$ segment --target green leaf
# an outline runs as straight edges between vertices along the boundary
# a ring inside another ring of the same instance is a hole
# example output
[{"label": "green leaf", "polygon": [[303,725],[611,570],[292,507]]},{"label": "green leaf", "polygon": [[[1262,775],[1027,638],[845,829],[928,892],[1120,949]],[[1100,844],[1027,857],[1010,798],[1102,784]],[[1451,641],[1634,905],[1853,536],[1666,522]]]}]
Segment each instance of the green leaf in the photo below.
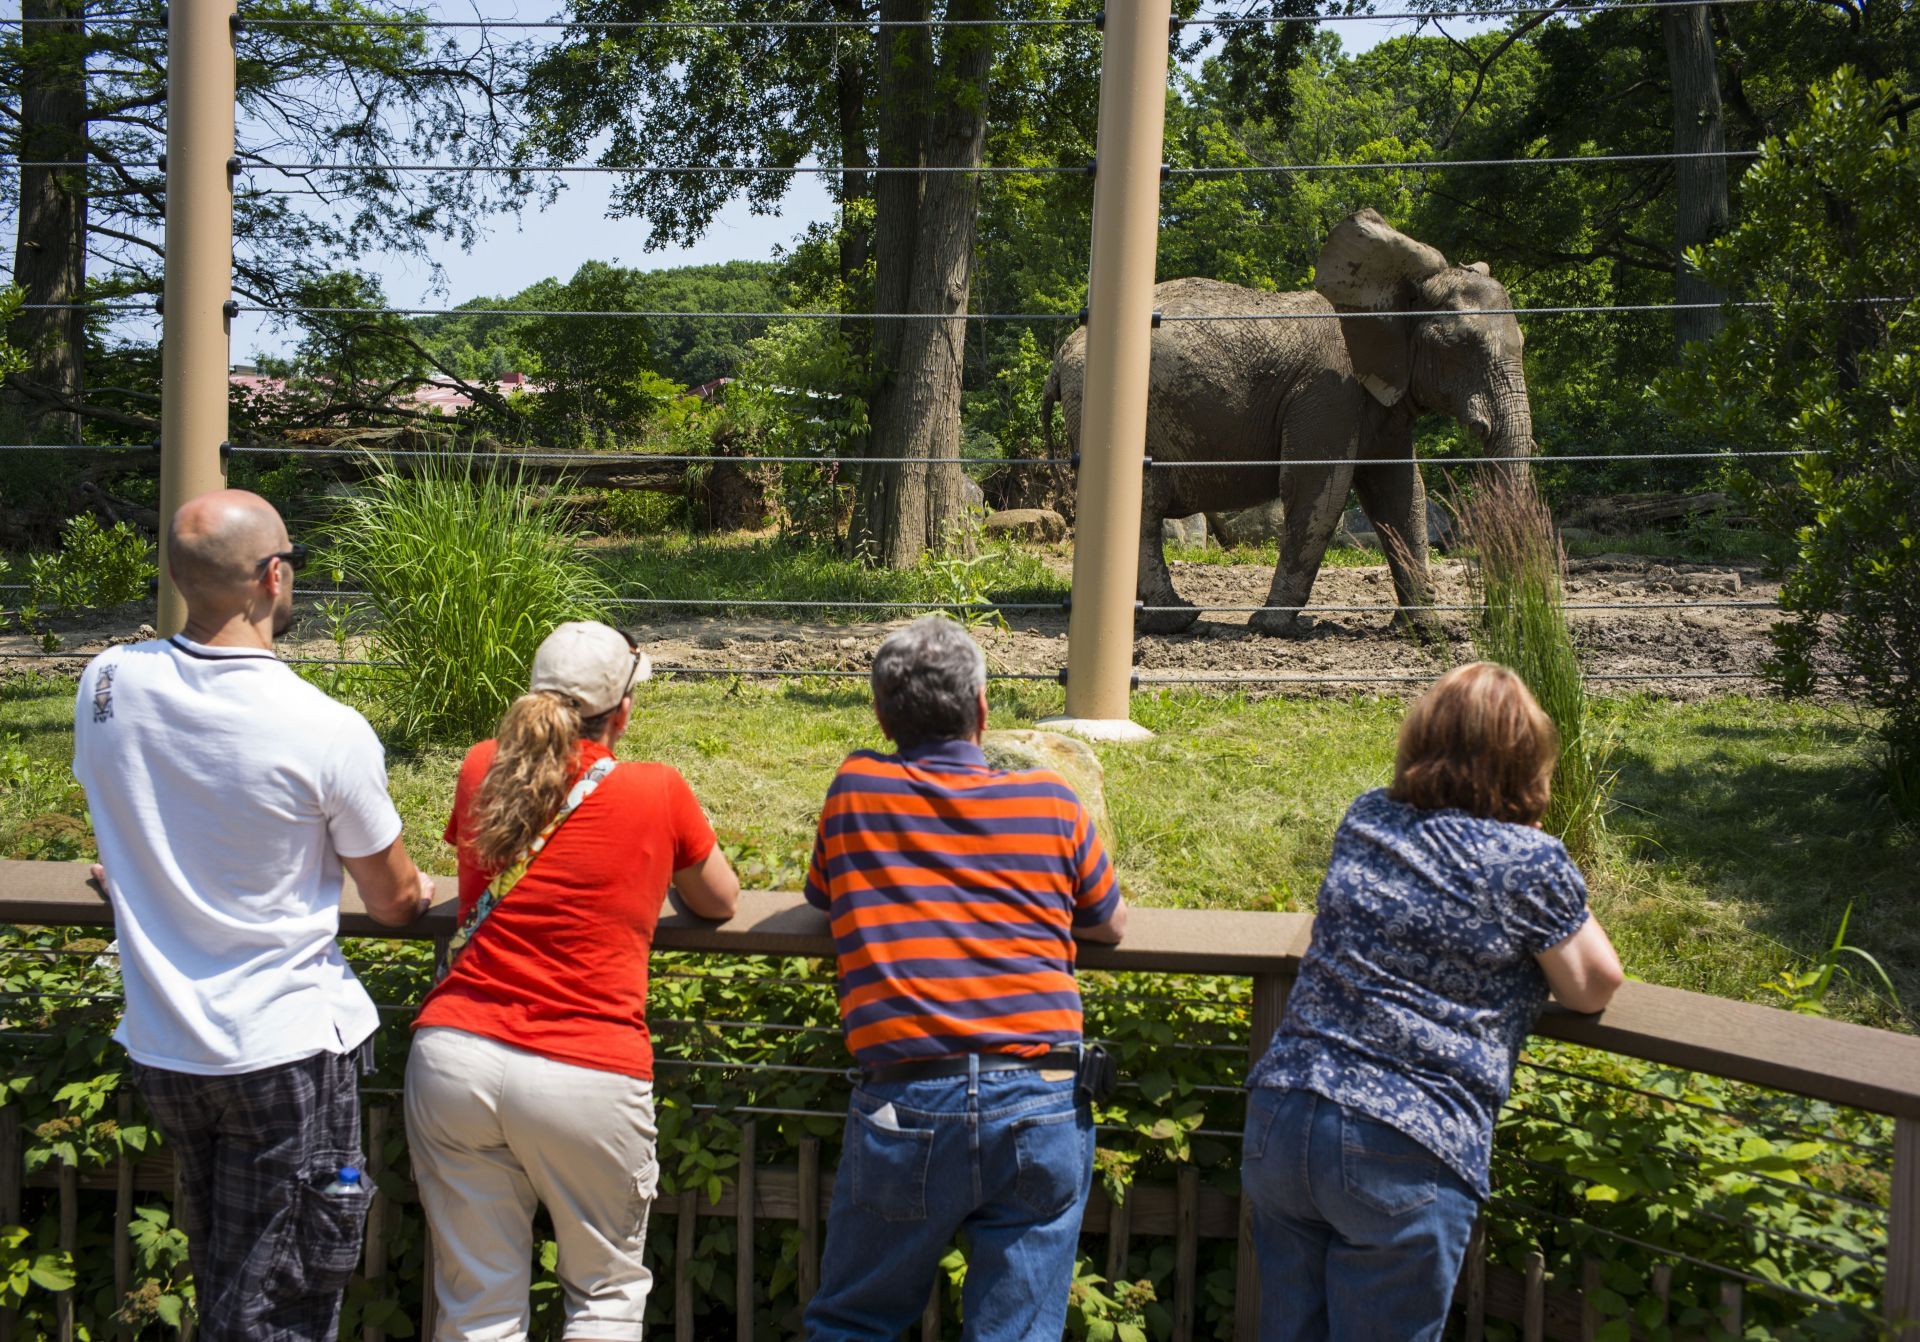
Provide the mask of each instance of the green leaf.
[{"label": "green leaf", "polygon": [[70,1256],[64,1252],[41,1254],[33,1260],[27,1274],[34,1284],[51,1291],[64,1291],[73,1287],[77,1279]]}]

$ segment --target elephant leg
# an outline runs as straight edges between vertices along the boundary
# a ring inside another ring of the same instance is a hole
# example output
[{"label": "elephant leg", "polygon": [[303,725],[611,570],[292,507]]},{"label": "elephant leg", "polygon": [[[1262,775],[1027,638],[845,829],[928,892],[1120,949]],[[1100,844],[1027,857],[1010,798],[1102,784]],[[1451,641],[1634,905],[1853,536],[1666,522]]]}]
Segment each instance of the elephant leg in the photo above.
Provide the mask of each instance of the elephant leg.
[{"label": "elephant leg", "polygon": [[1408,462],[1359,463],[1354,473],[1354,484],[1361,508],[1380,536],[1400,609],[1395,618],[1395,627],[1407,629],[1423,637],[1438,631],[1432,612],[1424,609],[1433,603],[1425,490],[1419,467]]},{"label": "elephant leg", "polygon": [[1177,634],[1190,628],[1198,618],[1198,609],[1181,598],[1174,587],[1164,555],[1162,521],[1169,511],[1168,486],[1155,481],[1150,471],[1142,502],[1138,576],[1136,594],[1145,609],[1136,613],[1135,621],[1137,632],[1152,634]]},{"label": "elephant leg", "polygon": [[[1326,550],[1336,530],[1352,485],[1357,414],[1343,382],[1332,378],[1289,408],[1283,420],[1279,495],[1284,519],[1278,562],[1264,610],[1255,613],[1249,623],[1257,633],[1296,637],[1308,631],[1314,622],[1298,613],[1307,603]],[[1315,462],[1332,462],[1336,465],[1287,465],[1284,458]]]}]

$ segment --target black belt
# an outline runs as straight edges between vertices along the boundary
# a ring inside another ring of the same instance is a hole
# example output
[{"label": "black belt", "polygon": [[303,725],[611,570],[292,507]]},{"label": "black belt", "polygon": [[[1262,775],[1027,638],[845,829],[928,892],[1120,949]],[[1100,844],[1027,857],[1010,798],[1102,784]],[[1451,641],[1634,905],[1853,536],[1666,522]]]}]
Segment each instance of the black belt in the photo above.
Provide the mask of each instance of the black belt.
[{"label": "black belt", "polygon": [[973,1068],[973,1058],[977,1056],[979,1072],[1018,1070],[1064,1070],[1077,1073],[1082,1058],[1078,1049],[1057,1049],[1045,1054],[1033,1057],[1009,1054],[985,1054],[906,1062],[864,1069],[858,1074],[862,1084],[878,1084],[915,1081],[968,1075]]}]

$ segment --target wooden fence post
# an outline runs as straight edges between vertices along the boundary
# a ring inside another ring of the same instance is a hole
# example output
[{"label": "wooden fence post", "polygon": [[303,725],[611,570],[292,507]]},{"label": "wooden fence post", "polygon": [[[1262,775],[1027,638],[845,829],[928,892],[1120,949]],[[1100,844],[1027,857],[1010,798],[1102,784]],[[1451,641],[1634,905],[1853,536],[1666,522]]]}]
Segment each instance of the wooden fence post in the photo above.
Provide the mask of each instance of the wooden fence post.
[{"label": "wooden fence post", "polygon": [[1598,1260],[1587,1258],[1581,1264],[1580,1342],[1595,1342],[1600,1324],[1599,1310],[1596,1301],[1597,1294],[1601,1287],[1601,1269]]},{"label": "wooden fence post", "polygon": [[[188,1205],[193,1193],[185,1187],[181,1163],[176,1158],[172,1166],[172,1196],[171,1207],[172,1225],[185,1234],[188,1217]],[[197,1334],[197,1326],[190,1318],[183,1321],[178,1342],[193,1342]]]},{"label": "wooden fence post", "polygon": [[[1252,1213],[1243,1192],[1241,1199],[1236,1271],[1236,1292],[1234,1337],[1240,1342],[1252,1342],[1259,1337],[1260,1295],[1259,1270],[1252,1232]],[[1249,1022],[1248,1071],[1265,1053],[1283,1017],[1292,977],[1280,974],[1262,974],[1253,977]]]},{"label": "wooden fence post", "polygon": [[[387,1274],[388,1260],[388,1225],[390,1200],[380,1187],[380,1176],[384,1171],[383,1151],[385,1135],[390,1119],[390,1107],[382,1105],[370,1107],[367,1112],[366,1157],[368,1168],[363,1174],[374,1190],[364,1233],[363,1274],[376,1299]],[[385,1328],[369,1325],[362,1330],[362,1342],[386,1342]]]},{"label": "wooden fence post", "polygon": [[1737,1339],[1743,1335],[1744,1296],[1744,1285],[1737,1281],[1728,1281],[1721,1285],[1721,1324],[1729,1336]]},{"label": "wooden fence post", "polygon": [[419,1336],[431,1340],[437,1327],[437,1271],[434,1240],[430,1222],[426,1222],[423,1215],[423,1263],[421,1321]]},{"label": "wooden fence post", "polygon": [[921,1322],[921,1342],[940,1342],[942,1321],[942,1281],[940,1272],[937,1267]]},{"label": "wooden fence post", "polygon": [[1177,1169],[1175,1224],[1175,1290],[1173,1336],[1175,1342],[1192,1342],[1197,1304],[1198,1168],[1191,1164],[1183,1164]]},{"label": "wooden fence post", "polygon": [[1483,1342],[1485,1333],[1487,1256],[1487,1223],[1484,1212],[1477,1218],[1471,1233],[1463,1267],[1464,1285],[1463,1319],[1464,1327],[1464,1342]]},{"label": "wooden fence post", "polygon": [[1545,1258],[1537,1251],[1529,1251],[1524,1258],[1524,1290],[1521,1325],[1523,1342],[1545,1342]]},{"label": "wooden fence post", "polygon": [[821,1257],[820,1226],[820,1140],[813,1137],[799,1138],[797,1188],[800,1240],[800,1258],[797,1267],[797,1289],[800,1305],[803,1310],[818,1290]]},{"label": "wooden fence post", "polygon": [[1913,1342],[1920,1337],[1920,1119],[1898,1118],[1894,1128],[1894,1165],[1890,1189],[1886,1274],[1883,1288],[1882,1311],[1891,1335],[1898,1342]]},{"label": "wooden fence post", "polygon": [[[116,1300],[123,1307],[131,1287],[131,1241],[130,1228],[133,1215],[135,1162],[123,1148],[115,1165],[115,1205],[112,1255]],[[133,1097],[131,1091],[123,1087],[117,1096],[117,1122],[122,1131],[131,1126],[134,1119]],[[119,1322],[114,1329],[116,1336],[130,1338],[134,1335],[130,1325]]]},{"label": "wooden fence post", "polygon": [[[21,1218],[23,1177],[19,1106],[10,1104],[0,1108],[0,1224],[19,1224]],[[0,1342],[12,1342],[17,1315],[15,1310],[10,1307],[0,1311]]]},{"label": "wooden fence post", "polygon": [[755,1270],[754,1239],[755,1209],[755,1167],[758,1124],[750,1120],[740,1126],[740,1148],[736,1192],[736,1335],[738,1342],[754,1342]]},{"label": "wooden fence post", "polygon": [[676,1201],[675,1302],[675,1342],[694,1342],[694,1310],[690,1267],[695,1244],[696,1193],[689,1189],[680,1193]]},{"label": "wooden fence post", "polygon": [[[78,1198],[78,1167],[76,1163],[61,1161],[58,1171],[58,1248],[71,1258],[77,1245]],[[75,1287],[56,1292],[56,1329],[58,1342],[75,1342]]]},{"label": "wooden fence post", "polygon": [[1106,1275],[1109,1283],[1118,1283],[1126,1273],[1130,1246],[1133,1193],[1133,1187],[1130,1181],[1109,1203]]}]

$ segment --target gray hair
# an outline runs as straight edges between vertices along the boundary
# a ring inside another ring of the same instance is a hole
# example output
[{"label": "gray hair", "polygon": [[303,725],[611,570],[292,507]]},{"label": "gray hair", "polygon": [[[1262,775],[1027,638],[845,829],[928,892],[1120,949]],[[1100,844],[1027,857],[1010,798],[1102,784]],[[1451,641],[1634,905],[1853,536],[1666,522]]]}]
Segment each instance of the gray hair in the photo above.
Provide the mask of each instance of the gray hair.
[{"label": "gray hair", "polygon": [[984,652],[960,624],[945,616],[929,615],[888,636],[874,657],[871,678],[877,713],[885,730],[903,749],[938,741],[970,738],[978,726],[977,700],[986,683],[986,660]]}]

